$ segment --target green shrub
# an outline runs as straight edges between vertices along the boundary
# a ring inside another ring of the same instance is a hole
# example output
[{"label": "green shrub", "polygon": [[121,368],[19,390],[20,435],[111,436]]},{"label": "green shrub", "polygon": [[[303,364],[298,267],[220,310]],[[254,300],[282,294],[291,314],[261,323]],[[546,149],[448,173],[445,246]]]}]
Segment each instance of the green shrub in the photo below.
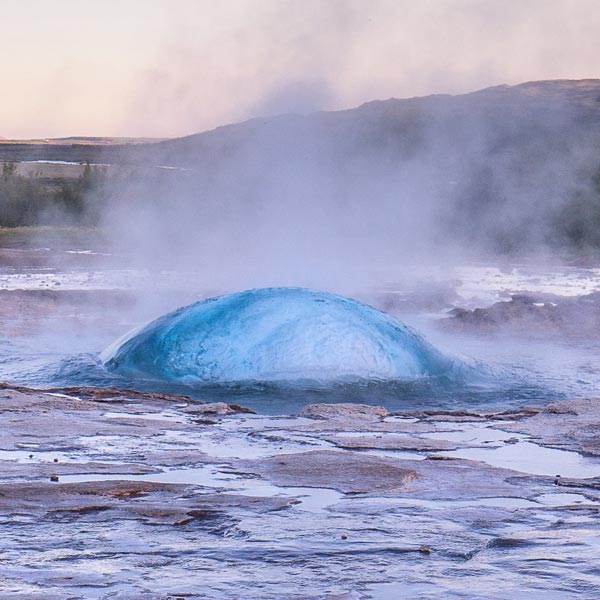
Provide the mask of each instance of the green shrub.
[{"label": "green shrub", "polygon": [[107,193],[99,194],[100,189],[104,189],[107,178],[105,171],[86,165],[80,177],[52,182],[45,181],[36,175],[29,176],[17,174],[16,162],[4,162],[2,169],[2,176],[0,180],[0,227],[12,227],[38,225],[97,225],[100,213],[98,202],[99,196],[107,197]]}]

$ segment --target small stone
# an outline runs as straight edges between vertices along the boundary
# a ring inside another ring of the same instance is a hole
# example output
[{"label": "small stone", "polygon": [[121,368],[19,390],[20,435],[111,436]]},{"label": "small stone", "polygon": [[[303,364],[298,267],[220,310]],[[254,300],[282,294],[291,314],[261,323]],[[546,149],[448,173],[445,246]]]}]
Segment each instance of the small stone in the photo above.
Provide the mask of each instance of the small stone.
[{"label": "small stone", "polygon": [[57,475],[53,475],[50,477],[50,481],[54,482],[58,482],[59,481],[59,477]]},{"label": "small stone", "polygon": [[58,458],[55,458],[52,460],[56,463],[58,463]]},{"label": "small stone", "polygon": [[345,540],[348,539],[348,535],[344,533],[341,534],[341,539]]},{"label": "small stone", "polygon": [[201,419],[192,419],[192,422],[196,424],[205,425],[212,425],[216,424],[216,421],[209,419],[199,418]]},{"label": "small stone", "polygon": [[29,457],[30,459],[33,458],[33,454],[29,454]]},{"label": "small stone", "polygon": [[427,546],[422,546],[419,548],[419,552],[423,554],[430,554],[431,551],[430,550]]}]

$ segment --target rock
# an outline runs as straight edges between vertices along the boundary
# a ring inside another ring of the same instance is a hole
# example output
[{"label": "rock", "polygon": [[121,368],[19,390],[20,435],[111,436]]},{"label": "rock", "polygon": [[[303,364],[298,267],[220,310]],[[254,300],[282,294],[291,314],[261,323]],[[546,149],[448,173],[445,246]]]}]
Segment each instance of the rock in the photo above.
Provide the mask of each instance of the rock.
[{"label": "rock", "polygon": [[352,449],[368,449],[401,450],[429,452],[449,450],[453,450],[459,447],[456,443],[443,440],[422,438],[414,436],[389,434],[381,434],[377,435],[364,435],[358,436],[336,435],[323,438],[341,448]]},{"label": "rock", "polygon": [[203,403],[199,405],[192,405],[182,410],[185,412],[194,415],[199,415],[214,414],[219,415],[243,413],[250,414],[254,414],[254,411],[238,405],[236,404],[229,405],[223,402],[214,402],[210,403]]},{"label": "rock", "polygon": [[521,336],[535,336],[541,338],[563,336],[567,338],[595,338],[600,320],[600,292],[596,292],[575,298],[541,294],[514,294],[509,301],[497,302],[490,306],[471,310],[457,308],[450,311],[449,318],[441,322],[442,327],[455,330],[482,333],[500,333]]},{"label": "rock", "polygon": [[220,402],[211,403],[205,404],[198,408],[194,410],[195,413],[200,414],[216,414],[220,415],[227,414],[234,412],[226,403]]},{"label": "rock", "polygon": [[554,484],[558,486],[565,487],[573,487],[586,488],[600,490],[600,477],[588,478],[572,478],[562,477],[558,476],[554,481]]},{"label": "rock", "polygon": [[[194,424],[193,401],[183,406],[169,398],[139,397],[111,405],[108,417],[106,404],[6,388],[7,397],[1,398],[3,447],[8,453],[0,466],[0,511],[4,518],[3,550],[10,560],[0,561],[0,598],[18,589],[23,600],[90,596],[122,600],[151,600],[182,597],[298,598],[360,598],[380,592],[366,581],[390,581],[395,589],[380,588],[394,597],[426,579],[434,594],[453,585],[445,597],[464,596],[465,581],[447,575],[458,566],[463,574],[472,569],[464,561],[477,554],[475,574],[468,579],[470,597],[489,597],[489,580],[479,585],[481,569],[492,571],[496,580],[511,587],[502,597],[521,597],[524,578],[515,580],[514,572],[526,572],[538,557],[560,557],[562,561],[544,561],[545,574],[555,568],[565,590],[580,590],[582,573],[594,573],[597,563],[599,479],[571,479],[568,470],[556,465],[560,489],[553,485],[554,476],[532,476],[470,460],[433,455],[431,460],[410,460],[372,453],[367,446],[393,449],[453,443],[418,435],[487,427],[502,432],[514,427],[531,433],[535,440],[584,448],[598,433],[598,400],[582,400],[488,415],[442,411],[383,418],[387,413],[380,407],[353,405],[317,405],[302,412],[315,418],[215,416],[209,428]],[[531,593],[552,593],[557,578],[533,578]],[[567,496],[559,507],[542,499],[549,494],[560,497],[567,491],[589,499],[588,503]],[[322,450],[328,439],[356,448],[348,450]],[[480,442],[465,435],[460,448],[480,448]],[[591,575],[587,582],[590,597],[600,597],[600,586],[593,585]],[[533,541],[525,545],[490,540],[506,537]],[[220,564],[225,568],[208,578],[205,568]],[[87,481],[69,482],[69,474],[89,476]],[[250,447],[256,459],[238,459]],[[465,427],[459,420],[486,421]],[[178,483],[163,483],[164,471]],[[49,485],[50,476],[60,477],[60,485]],[[71,459],[52,463],[60,452]],[[35,460],[21,460],[32,452]],[[497,556],[508,551],[510,560]]]},{"label": "rock", "polygon": [[397,466],[394,461],[368,455],[325,450],[327,451],[311,451],[302,453],[281,455],[257,461],[245,461],[241,463],[247,468],[258,471],[277,485],[326,488],[339,490],[344,493],[398,493],[407,489],[416,475],[415,471]]},{"label": "rock", "polygon": [[582,398],[548,405],[536,413],[517,420],[502,427],[504,430],[528,435],[536,439],[537,443],[548,446],[575,451],[595,456],[600,456],[600,398]]},{"label": "rock", "polygon": [[361,404],[345,403],[337,404],[311,404],[306,406],[300,411],[299,415],[308,418],[330,420],[350,420],[355,419],[373,421],[380,420],[388,415],[388,411],[384,408],[380,406],[373,406]]}]

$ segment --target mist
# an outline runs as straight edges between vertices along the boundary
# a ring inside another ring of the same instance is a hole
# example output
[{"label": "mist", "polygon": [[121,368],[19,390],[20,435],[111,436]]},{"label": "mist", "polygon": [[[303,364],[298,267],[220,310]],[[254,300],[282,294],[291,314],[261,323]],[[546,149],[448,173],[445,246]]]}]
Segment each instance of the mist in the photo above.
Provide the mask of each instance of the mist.
[{"label": "mist", "polygon": [[431,267],[442,268],[480,261],[500,262],[577,260],[598,250],[596,209],[600,204],[598,143],[600,131],[592,109],[600,84],[592,80],[585,82],[554,82],[495,88],[463,96],[433,96],[420,99],[371,102],[353,110],[260,118],[181,139],[132,149],[119,160],[130,165],[128,175],[113,177],[102,192],[110,198],[101,217],[116,252],[132,257],[138,265],[151,269],[175,269],[193,272],[206,286],[222,289],[291,285],[347,291],[383,285]]},{"label": "mist", "polygon": [[600,4],[597,0],[108,0],[3,0],[0,15],[0,50],[3,60],[0,124],[0,378],[2,426],[0,500],[5,560],[0,568],[0,595],[36,598],[280,598],[495,598],[600,596],[598,496],[600,471]]}]

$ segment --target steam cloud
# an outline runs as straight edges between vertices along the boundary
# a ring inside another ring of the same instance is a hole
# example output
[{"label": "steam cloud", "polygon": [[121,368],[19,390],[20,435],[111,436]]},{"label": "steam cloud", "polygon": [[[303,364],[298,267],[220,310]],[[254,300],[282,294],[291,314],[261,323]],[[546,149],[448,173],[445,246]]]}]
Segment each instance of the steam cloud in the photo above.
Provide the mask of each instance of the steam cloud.
[{"label": "steam cloud", "polygon": [[[137,165],[132,177],[124,178],[111,190],[113,201],[105,222],[120,250],[135,254],[142,263],[155,268],[187,268],[202,275],[207,285],[229,289],[273,285],[301,285],[344,291],[388,279],[397,279],[411,267],[487,258],[579,252],[598,243],[596,208],[600,200],[594,181],[600,159],[596,150],[599,137],[594,99],[600,90],[599,81],[532,83],[514,88],[499,87],[466,96],[375,102],[347,111],[256,119],[203,134],[131,151],[126,160]],[[163,165],[171,169],[150,168],[146,165]]]}]

